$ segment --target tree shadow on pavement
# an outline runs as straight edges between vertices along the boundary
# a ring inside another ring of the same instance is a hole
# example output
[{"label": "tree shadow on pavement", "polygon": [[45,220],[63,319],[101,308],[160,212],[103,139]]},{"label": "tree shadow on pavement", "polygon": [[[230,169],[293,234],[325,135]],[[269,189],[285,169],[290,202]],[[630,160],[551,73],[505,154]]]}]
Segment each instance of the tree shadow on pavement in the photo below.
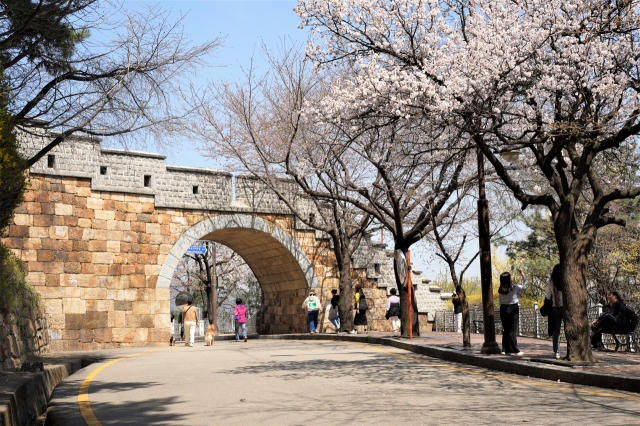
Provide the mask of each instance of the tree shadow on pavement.
[{"label": "tree shadow on pavement", "polygon": [[[320,350],[307,353],[304,360],[289,360],[281,354],[272,355],[273,361],[257,363],[226,371],[221,374],[260,376],[286,381],[305,380],[310,382],[310,394],[297,394],[295,408],[284,402],[274,404],[273,399],[262,407],[259,400],[247,405],[259,412],[269,412],[276,416],[308,406],[305,410],[315,411],[318,402],[312,389],[316,386],[335,386],[335,395],[353,395],[354,400],[342,400],[350,406],[349,410],[340,409],[336,401],[323,401],[324,406],[317,415],[339,409],[341,423],[362,423],[363,416],[375,418],[377,412],[401,411],[421,413],[420,418],[429,423],[429,413],[439,410],[439,416],[448,410],[459,413],[459,398],[465,399],[464,418],[481,423],[487,421],[503,422],[504,418],[521,416],[521,420],[538,424],[575,424],[576,418],[588,415],[588,424],[610,424],[617,416],[640,416],[640,408],[628,402],[579,392],[583,387],[561,383],[555,388],[554,382],[520,377],[413,354],[401,353],[395,354],[350,348],[348,353],[341,353],[345,345],[324,345]],[[436,407],[424,403],[440,396]],[[384,399],[376,401],[366,401],[374,394]],[[273,392],[286,394],[286,390],[275,387]],[[407,388],[412,390],[407,398],[398,398],[407,394]],[[548,418],[548,413],[558,414]],[[562,413],[569,415],[565,420]],[[344,359],[351,357],[360,359]]]}]

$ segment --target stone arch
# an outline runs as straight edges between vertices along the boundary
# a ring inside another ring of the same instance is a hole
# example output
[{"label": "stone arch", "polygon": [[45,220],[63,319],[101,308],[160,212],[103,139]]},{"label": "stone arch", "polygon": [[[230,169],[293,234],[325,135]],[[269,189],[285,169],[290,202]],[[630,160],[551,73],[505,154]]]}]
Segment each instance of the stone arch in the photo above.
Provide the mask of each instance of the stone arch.
[{"label": "stone arch", "polygon": [[261,333],[279,333],[302,332],[306,330],[306,317],[300,308],[309,288],[315,288],[320,286],[312,264],[300,246],[292,236],[276,225],[257,216],[240,214],[213,216],[198,223],[185,232],[172,247],[162,265],[157,283],[157,288],[169,288],[174,271],[188,247],[198,240],[210,240],[226,245],[240,255],[253,271],[263,291],[263,306],[258,319],[258,326]]}]

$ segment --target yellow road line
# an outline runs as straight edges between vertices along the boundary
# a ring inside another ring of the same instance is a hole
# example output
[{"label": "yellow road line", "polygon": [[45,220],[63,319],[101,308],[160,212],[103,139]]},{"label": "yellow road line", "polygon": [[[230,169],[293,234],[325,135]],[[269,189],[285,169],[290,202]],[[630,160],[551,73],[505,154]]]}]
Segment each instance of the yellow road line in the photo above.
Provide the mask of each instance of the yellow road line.
[{"label": "yellow road line", "polygon": [[486,373],[469,370],[470,369],[444,364],[438,363],[410,356],[388,351],[366,344],[347,342],[341,342],[344,343],[365,347],[374,351],[435,367],[439,367],[466,374],[515,383],[532,386],[548,388],[564,391],[568,391],[595,396],[606,397],[621,399],[632,401],[640,401],[640,398],[627,395],[615,394],[584,389],[578,389],[566,386],[558,385],[552,382],[546,383],[540,379],[542,382],[513,378]]},{"label": "yellow road line", "polygon": [[90,373],[83,381],[79,390],[77,399],[80,411],[85,423],[89,426],[102,426],[102,425],[93,412],[89,399],[89,388],[93,379],[104,369],[120,361],[130,358],[150,353],[159,352],[157,349],[152,351],[142,352],[122,357],[109,362],[100,366]]}]

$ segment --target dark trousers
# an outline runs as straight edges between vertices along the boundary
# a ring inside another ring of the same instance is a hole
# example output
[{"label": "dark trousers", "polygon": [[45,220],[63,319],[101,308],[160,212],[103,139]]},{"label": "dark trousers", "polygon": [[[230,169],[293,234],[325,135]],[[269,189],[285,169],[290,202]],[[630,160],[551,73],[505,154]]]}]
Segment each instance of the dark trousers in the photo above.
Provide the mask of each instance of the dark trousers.
[{"label": "dark trousers", "polygon": [[516,353],[520,352],[517,346],[517,332],[519,317],[519,308],[518,304],[511,304],[509,305],[501,304],[500,309],[500,318],[503,326],[502,345],[502,351],[506,353]]},{"label": "dark trousers", "polygon": [[553,351],[558,354],[559,350],[560,338],[563,313],[563,307],[553,307],[552,310],[553,310],[554,324],[552,339],[553,345]]},{"label": "dark trousers", "polygon": [[318,310],[310,310],[312,311],[308,311],[308,322],[309,320],[310,331],[315,331],[317,330],[318,320]]},{"label": "dark trousers", "polygon": [[[592,346],[598,347],[603,345],[602,340],[602,333],[610,332],[616,330],[621,330],[624,328],[622,323],[621,323],[611,314],[606,313],[601,316],[597,323],[593,327],[594,333],[591,338],[591,342]],[[596,332],[594,331],[602,328],[602,332]]]}]

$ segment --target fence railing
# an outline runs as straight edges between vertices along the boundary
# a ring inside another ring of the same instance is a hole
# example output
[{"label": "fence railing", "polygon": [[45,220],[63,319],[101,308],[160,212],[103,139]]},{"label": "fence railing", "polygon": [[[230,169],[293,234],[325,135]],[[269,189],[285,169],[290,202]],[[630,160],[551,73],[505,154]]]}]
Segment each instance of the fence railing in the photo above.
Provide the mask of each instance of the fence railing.
[{"label": "fence railing", "polygon": [[[519,315],[518,336],[530,337],[547,340],[552,339],[548,334],[548,317],[544,317],[540,314],[538,304],[534,303],[533,307],[520,307]],[[455,323],[453,310],[435,311],[433,331],[438,331],[455,332]],[[469,310],[471,333],[484,333],[484,327],[482,309],[477,306],[473,306]],[[588,309],[588,317],[590,322],[598,318],[602,313],[602,306],[598,305]],[[502,324],[500,320],[500,309],[494,309],[495,327],[495,333],[501,335],[503,331]],[[603,334],[603,344],[608,348],[615,348],[615,342],[612,336],[607,334]],[[635,341],[639,341],[640,335],[639,326],[634,333]],[[565,341],[564,330],[564,326],[561,329],[561,341]],[[637,354],[637,348],[633,348]]]}]

